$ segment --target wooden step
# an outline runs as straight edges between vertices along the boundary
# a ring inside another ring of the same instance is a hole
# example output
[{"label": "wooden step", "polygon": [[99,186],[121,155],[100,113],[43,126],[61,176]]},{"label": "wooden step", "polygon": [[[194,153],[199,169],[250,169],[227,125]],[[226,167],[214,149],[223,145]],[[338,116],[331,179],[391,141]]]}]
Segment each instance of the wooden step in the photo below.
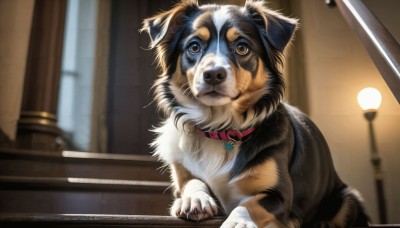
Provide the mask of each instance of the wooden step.
[{"label": "wooden step", "polygon": [[170,183],[157,181],[144,181],[109,179],[79,178],[29,177],[9,176],[0,176],[0,213],[41,213],[82,214],[126,214],[149,215],[168,215],[168,208],[171,203],[171,193],[169,189]]},{"label": "wooden step", "polygon": [[220,227],[223,221],[223,218],[216,218],[199,222],[187,221],[168,216],[150,216],[128,215],[106,215],[70,214],[66,215],[50,214],[18,214],[0,213],[0,227],[15,227],[19,226],[26,227],[30,227],[34,226],[39,227],[96,227],[136,227],[145,228],[149,227],[156,228],[163,228],[167,227],[182,228],[200,227],[215,228]]},{"label": "wooden step", "polygon": [[[114,227],[157,228],[166,228],[170,227],[177,228],[215,228],[220,227],[224,220],[224,217],[218,217],[199,222],[188,221],[168,216],[151,216],[129,215],[96,214],[29,214],[20,213],[16,214],[10,213],[0,213],[0,227],[4,228],[15,227],[68,227],[85,228],[89,227],[94,228]],[[375,228],[400,228],[400,224],[391,224],[383,225],[376,224],[369,226]]]},{"label": "wooden step", "polygon": [[5,176],[19,176],[42,177],[73,177],[94,178],[115,179],[136,180],[169,181],[168,173],[162,175],[160,168],[162,165],[154,158],[150,156],[136,155],[109,154],[105,153],[81,152],[68,151],[58,152],[48,152],[28,150],[4,149],[0,149],[0,175]]}]

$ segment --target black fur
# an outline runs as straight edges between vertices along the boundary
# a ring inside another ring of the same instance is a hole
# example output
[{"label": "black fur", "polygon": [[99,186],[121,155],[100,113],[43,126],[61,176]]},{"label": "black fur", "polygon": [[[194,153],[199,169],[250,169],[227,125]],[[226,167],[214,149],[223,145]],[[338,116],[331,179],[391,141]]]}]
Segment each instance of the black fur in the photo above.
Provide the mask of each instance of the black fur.
[{"label": "black fur", "polygon": [[[248,1],[243,12],[236,7],[231,7],[229,13],[233,19],[226,22],[219,32],[224,35],[228,29],[233,26],[241,28],[245,37],[240,37],[237,42],[245,42],[251,49],[251,53],[246,56],[237,56],[233,51],[232,45],[227,42],[219,46],[222,55],[233,63],[235,67],[239,66],[251,73],[252,77],[256,77],[260,58],[268,76],[266,91],[249,109],[241,113],[244,120],[250,118],[256,120],[264,113],[268,113],[267,117],[258,121],[254,132],[241,144],[229,176],[230,180],[234,180],[251,169],[270,160],[274,161],[277,165],[279,181],[274,187],[261,192],[264,196],[257,202],[267,211],[273,214],[280,224],[302,224],[302,227],[315,227],[332,225],[350,227],[357,225],[368,226],[369,219],[357,194],[340,179],[335,170],[327,143],[317,126],[304,114],[295,108],[281,101],[284,93],[284,84],[280,69],[285,48],[291,40],[296,27],[296,23],[269,10],[257,1]],[[218,32],[211,20],[204,20],[202,25],[208,28],[211,38],[206,42],[196,38],[187,39],[193,32],[192,22],[201,15],[212,10],[218,9],[218,5],[200,7],[193,1],[185,1],[173,9],[155,17],[146,20],[143,30],[147,30],[152,40],[151,46],[157,49],[158,58],[163,72],[156,84],[156,98],[168,116],[173,116],[176,126],[180,119],[188,114],[179,111],[184,107],[176,99],[170,87],[170,81],[173,73],[179,68],[183,77],[187,77],[186,72],[201,61],[204,55],[215,52],[215,40]],[[192,53],[188,50],[193,42],[200,44],[201,52]],[[191,91],[183,88],[187,96],[192,96]],[[196,126],[196,122],[188,125]],[[181,62],[177,61],[181,55]],[[215,130],[221,126],[214,126]]]}]

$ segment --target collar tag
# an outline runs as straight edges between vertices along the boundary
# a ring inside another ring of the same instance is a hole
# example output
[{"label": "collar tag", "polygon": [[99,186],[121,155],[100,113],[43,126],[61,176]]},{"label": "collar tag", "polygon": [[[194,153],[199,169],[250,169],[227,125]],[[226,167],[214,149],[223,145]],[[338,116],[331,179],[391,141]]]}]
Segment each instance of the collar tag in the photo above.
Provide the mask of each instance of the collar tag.
[{"label": "collar tag", "polygon": [[228,141],[228,142],[224,144],[224,147],[227,152],[229,152],[233,150],[234,148],[235,142],[233,141]]}]

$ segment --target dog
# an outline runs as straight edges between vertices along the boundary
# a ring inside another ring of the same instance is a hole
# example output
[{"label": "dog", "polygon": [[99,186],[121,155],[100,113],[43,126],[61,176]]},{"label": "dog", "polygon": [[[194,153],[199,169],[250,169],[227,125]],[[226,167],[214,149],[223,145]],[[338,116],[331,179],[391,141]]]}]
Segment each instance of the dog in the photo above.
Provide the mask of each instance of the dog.
[{"label": "dog", "polygon": [[197,221],[223,215],[227,217],[221,227],[339,227],[368,226],[370,220],[364,208],[362,198],[358,192],[344,183],[335,171],[327,143],[317,126],[303,113],[283,100],[284,82],[281,72],[285,49],[289,44],[297,27],[297,20],[286,17],[270,9],[261,0],[246,1],[245,6],[208,4],[200,6],[195,0],[183,0],[171,9],[144,20],[142,30],[150,35],[150,49],[154,49],[161,72],[154,84],[154,99],[167,118],[154,130],[156,137],[151,145],[154,149],[154,153],[170,170],[175,199],[170,209],[170,214],[180,218]]}]

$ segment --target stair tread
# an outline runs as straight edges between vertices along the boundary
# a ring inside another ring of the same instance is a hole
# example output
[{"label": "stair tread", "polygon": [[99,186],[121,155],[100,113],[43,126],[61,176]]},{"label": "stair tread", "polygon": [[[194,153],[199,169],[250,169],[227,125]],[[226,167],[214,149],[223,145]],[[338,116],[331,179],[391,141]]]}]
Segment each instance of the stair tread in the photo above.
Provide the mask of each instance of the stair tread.
[{"label": "stair tread", "polygon": [[170,182],[158,181],[129,180],[115,179],[86,178],[74,177],[36,177],[14,176],[0,176],[0,181],[1,185],[0,189],[28,189],[32,188],[37,189],[44,189],[48,190],[53,189],[80,189],[91,190],[95,189],[110,190],[151,190],[158,191],[162,192],[167,191],[170,186]]},{"label": "stair tread", "polygon": [[129,163],[133,163],[143,165],[153,164],[154,165],[160,165],[155,158],[151,156],[141,155],[116,154],[104,153],[87,152],[69,151],[50,151],[52,152],[44,151],[27,150],[6,148],[0,148],[0,157],[5,158],[14,157],[12,158],[35,159],[40,159],[45,158],[61,160],[72,160],[77,161],[82,160],[96,162],[106,162]]},{"label": "stair tread", "polygon": [[91,178],[114,179],[163,181],[169,181],[169,176],[166,169],[162,170],[162,163],[158,162],[155,158],[149,155],[137,155],[115,154],[103,153],[64,151],[55,152],[0,148],[0,175],[36,177],[71,177]]},{"label": "stair tread", "polygon": [[65,226],[65,225],[86,226],[84,225],[97,226],[106,226],[143,227],[219,227],[223,221],[223,217],[218,217],[200,222],[196,222],[188,221],[169,216],[138,215],[124,215],[102,214],[45,214],[23,213],[0,213],[0,224],[22,224],[26,223],[35,224],[42,224],[40,225],[50,224],[54,227],[58,224]]},{"label": "stair tread", "polygon": [[[47,225],[51,225],[51,227],[63,227],[68,226],[81,227],[100,227],[111,226],[116,227],[120,226],[127,227],[209,227],[219,227],[225,219],[224,217],[217,217],[199,222],[188,221],[169,216],[139,215],[127,215],[105,214],[47,214],[25,213],[0,213],[0,225],[17,225],[26,224],[46,226]],[[369,227],[380,228],[399,228],[400,224],[374,224]]]}]

